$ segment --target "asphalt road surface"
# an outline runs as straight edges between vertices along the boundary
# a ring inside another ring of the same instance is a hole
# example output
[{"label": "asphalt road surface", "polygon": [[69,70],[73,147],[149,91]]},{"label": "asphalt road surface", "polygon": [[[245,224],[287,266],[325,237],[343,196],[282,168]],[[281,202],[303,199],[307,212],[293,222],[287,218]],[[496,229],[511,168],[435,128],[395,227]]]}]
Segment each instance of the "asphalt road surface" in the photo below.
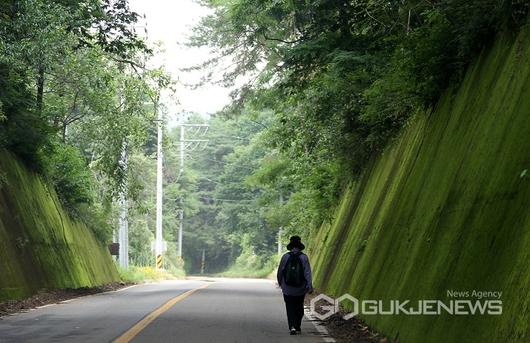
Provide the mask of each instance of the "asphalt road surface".
[{"label": "asphalt road surface", "polygon": [[330,341],[321,335],[311,321],[304,319],[301,335],[290,336],[287,329],[285,309],[281,292],[268,280],[236,279],[195,279],[191,280],[166,281],[160,283],[139,285],[117,291],[84,297],[10,316],[0,318],[0,342],[131,342],[138,343],[143,342],[224,343],[257,342],[261,343],[288,342],[310,343]]}]

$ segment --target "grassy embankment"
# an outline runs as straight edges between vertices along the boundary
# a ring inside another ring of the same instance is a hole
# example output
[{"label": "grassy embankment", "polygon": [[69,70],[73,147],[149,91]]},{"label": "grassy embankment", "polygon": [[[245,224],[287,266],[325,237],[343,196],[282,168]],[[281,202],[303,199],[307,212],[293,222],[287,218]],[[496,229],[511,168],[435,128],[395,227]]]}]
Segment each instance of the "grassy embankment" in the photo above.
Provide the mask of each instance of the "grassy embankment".
[{"label": "grassy embankment", "polygon": [[119,276],[107,248],[98,242],[92,232],[84,225],[71,219],[62,208],[54,191],[35,174],[30,173],[7,152],[0,150],[0,301],[25,297],[30,295],[41,289],[74,288],[95,286],[119,280]]},{"label": "grassy embankment", "polygon": [[256,278],[275,278],[276,272],[277,263],[278,259],[276,257],[265,260],[266,262],[255,265],[252,264],[248,265],[242,264],[237,262],[225,271],[215,275],[221,277],[229,277]]},{"label": "grassy embankment", "polygon": [[530,336],[530,29],[526,28],[516,37],[502,36],[471,65],[460,86],[446,92],[433,112],[417,114],[403,133],[382,155],[376,158],[360,180],[351,184],[344,194],[332,225],[322,227],[313,238],[312,256],[314,265],[316,286],[325,293],[336,296],[347,292],[360,299],[403,300],[435,299],[447,300],[447,290],[473,291],[502,291],[503,311],[502,316],[403,316],[363,316],[366,322],[390,337],[398,337],[403,343],[492,342],[529,342]]},{"label": "grassy embankment", "polygon": [[158,270],[152,266],[131,266],[127,269],[122,268],[118,266],[118,271],[121,279],[125,282],[132,283],[153,282],[165,280],[169,280],[180,279],[185,278],[185,273],[183,269],[178,269],[174,268],[170,270]]}]

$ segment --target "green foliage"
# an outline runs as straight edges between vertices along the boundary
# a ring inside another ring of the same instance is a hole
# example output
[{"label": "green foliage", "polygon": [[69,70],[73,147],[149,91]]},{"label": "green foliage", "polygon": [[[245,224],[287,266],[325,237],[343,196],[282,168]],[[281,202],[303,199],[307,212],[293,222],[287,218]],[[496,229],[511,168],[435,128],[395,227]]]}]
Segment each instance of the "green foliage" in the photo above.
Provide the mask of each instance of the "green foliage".
[{"label": "green foliage", "polygon": [[272,274],[277,266],[278,262],[279,262],[276,256],[272,257],[270,256],[258,255],[252,241],[252,236],[248,233],[243,235],[240,242],[242,249],[240,254],[229,268],[218,275],[225,277],[241,277],[264,278]]},{"label": "green foliage", "polygon": [[0,147],[4,147],[17,154],[25,164],[34,170],[41,170],[42,166],[38,158],[38,152],[41,147],[47,144],[49,138],[50,130],[49,126],[44,120],[34,113],[30,112],[31,104],[30,102],[31,94],[26,86],[26,80],[18,74],[15,69],[7,64],[0,62],[0,102],[2,105],[2,119],[0,122]]},{"label": "green foliage", "polygon": [[62,203],[69,211],[74,212],[77,205],[84,204],[92,204],[94,199],[94,186],[93,177],[90,171],[86,168],[86,163],[78,150],[74,147],[58,143],[50,149],[43,151],[42,161],[46,162],[45,170],[45,174],[49,179],[50,183],[57,189],[57,193]]},{"label": "green foliage", "polygon": [[134,266],[130,266],[127,270],[117,265],[117,267],[121,281],[132,283],[155,282],[163,280],[171,280],[185,276],[182,270],[173,270],[169,272],[159,270],[151,266],[140,266],[142,267]]},{"label": "green foliage", "polygon": [[72,216],[87,222],[101,240],[109,241],[113,199],[122,191],[134,197],[137,191],[132,181],[130,190],[128,180],[135,172],[120,162],[124,153],[134,153],[145,141],[152,126],[155,112],[146,102],[157,106],[161,90],[171,86],[171,80],[162,69],[146,70],[145,65],[151,51],[136,34],[133,27],[139,16],[130,10],[127,1],[93,0],[57,1],[30,0],[16,1],[9,0],[0,3],[0,146],[14,152],[33,170],[41,174],[53,184],[63,204]]},{"label": "green foliage", "polygon": [[[205,251],[205,273],[220,273],[233,264],[243,248],[242,238],[244,234],[251,236],[255,253],[263,260],[275,252],[277,227],[265,218],[270,206],[259,198],[262,193],[257,184],[250,184],[251,174],[258,169],[267,150],[258,134],[265,129],[271,115],[254,113],[237,120],[226,120],[218,116],[206,119],[196,115],[188,119],[194,123],[207,122],[210,126],[206,135],[194,137],[208,139],[209,143],[205,146],[194,149],[190,146],[186,156],[184,173],[180,175],[180,161],[179,150],[172,145],[179,140],[180,127],[168,132],[164,156],[164,198],[163,217],[164,238],[168,243],[168,250],[165,254],[164,262],[169,269],[182,267],[176,256],[180,209],[184,209],[184,235],[183,254],[187,273],[198,273],[201,269],[202,251]],[[154,236],[155,222],[155,155],[147,156],[153,149],[148,143],[141,153],[131,156],[130,163],[136,172],[130,180],[139,191],[130,211],[131,253],[132,260],[139,265],[153,264],[150,242]],[[188,128],[187,137],[193,137],[195,129]]]},{"label": "green foliage", "polygon": [[129,252],[131,265],[139,266],[150,266],[154,265],[154,260],[153,253],[151,249],[151,243],[154,239],[154,231],[156,214],[155,203],[156,167],[155,156],[147,156],[140,152],[136,152],[129,157],[129,166],[131,171],[129,179],[129,189],[134,192],[134,196],[131,197],[132,203],[129,209]]},{"label": "green foliage", "polygon": [[389,337],[396,337],[407,342],[450,342],[524,342],[529,340],[530,290],[529,254],[530,248],[530,222],[528,214],[530,203],[530,183],[524,172],[530,163],[527,152],[530,148],[528,110],[530,103],[528,80],[530,73],[530,30],[526,26],[518,36],[504,34],[471,65],[460,86],[446,91],[434,111],[418,113],[396,141],[366,169],[361,178],[352,182],[344,193],[332,223],[324,225],[315,233],[308,247],[313,266],[316,287],[327,295],[338,296],[348,293],[359,299],[380,299],[386,304],[391,299],[410,299],[412,304],[421,299],[453,300],[447,295],[447,290],[502,290],[503,312],[501,316],[485,315],[449,316],[364,315],[362,319]]},{"label": "green foliage", "polygon": [[9,153],[0,150],[0,173],[6,181],[0,188],[0,269],[2,276],[0,280],[0,301],[23,298],[31,295],[42,289],[52,289],[90,287],[118,281],[118,275],[106,246],[96,239],[94,234],[84,224],[72,219],[62,207],[53,189],[38,176],[30,172]]},{"label": "green foliage", "polygon": [[[277,1],[246,0],[242,1],[203,1],[214,10],[198,27],[190,44],[197,46],[208,45],[217,54],[198,68],[220,67],[224,71],[211,74],[228,84],[242,84],[236,79],[251,80],[234,93],[235,101],[225,112],[230,116],[250,110],[273,110],[274,117],[266,134],[266,144],[279,159],[292,162],[283,172],[283,181],[278,181],[274,170],[262,170],[261,180],[277,192],[288,184],[286,198],[295,212],[287,226],[294,230],[306,230],[330,218],[340,193],[351,179],[359,176],[372,160],[407,123],[413,114],[434,106],[443,91],[458,81],[466,68],[495,35],[503,29],[516,30],[527,22],[528,4],[523,1],[468,0],[416,1]],[[296,202],[296,198],[307,199],[305,203]],[[263,180],[268,172],[272,180]],[[303,204],[303,210],[294,210]]]},{"label": "green foliage", "polygon": [[96,238],[101,242],[105,244],[111,242],[113,229],[112,222],[109,218],[109,214],[111,213],[110,204],[103,202],[103,203],[94,201],[92,204],[82,203],[77,206],[73,216],[75,219],[80,221],[88,227],[94,233]]},{"label": "green foliage", "polygon": [[72,217],[83,222],[92,230],[100,241],[105,243],[110,241],[112,232],[108,217],[109,213],[108,203],[99,201],[97,193],[97,185],[93,173],[87,167],[87,163],[77,148],[60,142],[49,146],[40,152],[41,155],[39,159],[43,165],[43,174],[56,191],[59,199],[62,205]]}]

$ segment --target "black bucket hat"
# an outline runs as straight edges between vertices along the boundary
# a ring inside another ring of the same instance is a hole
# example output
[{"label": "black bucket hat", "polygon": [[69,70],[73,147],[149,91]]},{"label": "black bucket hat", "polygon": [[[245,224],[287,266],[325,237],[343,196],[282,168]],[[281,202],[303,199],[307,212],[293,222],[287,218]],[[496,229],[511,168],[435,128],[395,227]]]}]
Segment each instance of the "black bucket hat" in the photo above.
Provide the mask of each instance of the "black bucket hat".
[{"label": "black bucket hat", "polygon": [[301,250],[303,250],[305,249],[305,245],[301,242],[301,238],[298,236],[292,236],[291,238],[290,236],[290,241],[288,245],[287,246],[287,250],[292,250],[293,248],[297,248]]}]

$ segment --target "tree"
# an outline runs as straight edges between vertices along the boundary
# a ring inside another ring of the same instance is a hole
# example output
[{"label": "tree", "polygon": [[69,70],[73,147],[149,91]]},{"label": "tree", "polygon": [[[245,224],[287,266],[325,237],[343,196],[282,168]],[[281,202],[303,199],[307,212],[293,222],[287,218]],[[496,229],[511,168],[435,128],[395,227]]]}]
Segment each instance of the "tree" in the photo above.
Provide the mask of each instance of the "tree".
[{"label": "tree", "polygon": [[270,146],[282,158],[292,162],[285,170],[286,177],[292,177],[293,199],[307,198],[309,210],[299,218],[304,225],[317,226],[330,217],[340,192],[351,179],[358,177],[374,155],[378,154],[417,111],[433,106],[443,91],[459,78],[465,68],[496,33],[503,29],[516,29],[525,23],[529,6],[519,1],[472,0],[411,1],[272,1],[245,0],[241,1],[202,1],[214,11],[196,27],[195,35],[189,43],[193,46],[209,46],[214,52],[213,57],[195,68],[220,68],[209,81],[233,85],[238,77],[248,81],[234,93],[234,101],[224,113],[234,116],[251,108],[258,111],[270,110],[274,112],[274,119],[267,133]]},{"label": "tree", "polygon": [[[43,174],[56,189],[63,204],[72,215],[92,225],[96,232],[102,227],[107,227],[111,222],[113,196],[126,186],[126,180],[132,172],[119,163],[124,147],[133,152],[145,143],[150,128],[154,123],[154,110],[146,102],[157,103],[161,90],[170,87],[171,81],[163,70],[147,70],[144,66],[151,52],[136,34],[133,27],[138,16],[128,8],[127,1],[93,0],[24,0],[1,2],[0,7],[0,83],[1,122],[0,127],[0,144],[19,155],[32,169]],[[110,237],[110,231],[106,229],[99,235],[104,241]],[[135,196],[135,189],[128,189],[131,196]]]}]

